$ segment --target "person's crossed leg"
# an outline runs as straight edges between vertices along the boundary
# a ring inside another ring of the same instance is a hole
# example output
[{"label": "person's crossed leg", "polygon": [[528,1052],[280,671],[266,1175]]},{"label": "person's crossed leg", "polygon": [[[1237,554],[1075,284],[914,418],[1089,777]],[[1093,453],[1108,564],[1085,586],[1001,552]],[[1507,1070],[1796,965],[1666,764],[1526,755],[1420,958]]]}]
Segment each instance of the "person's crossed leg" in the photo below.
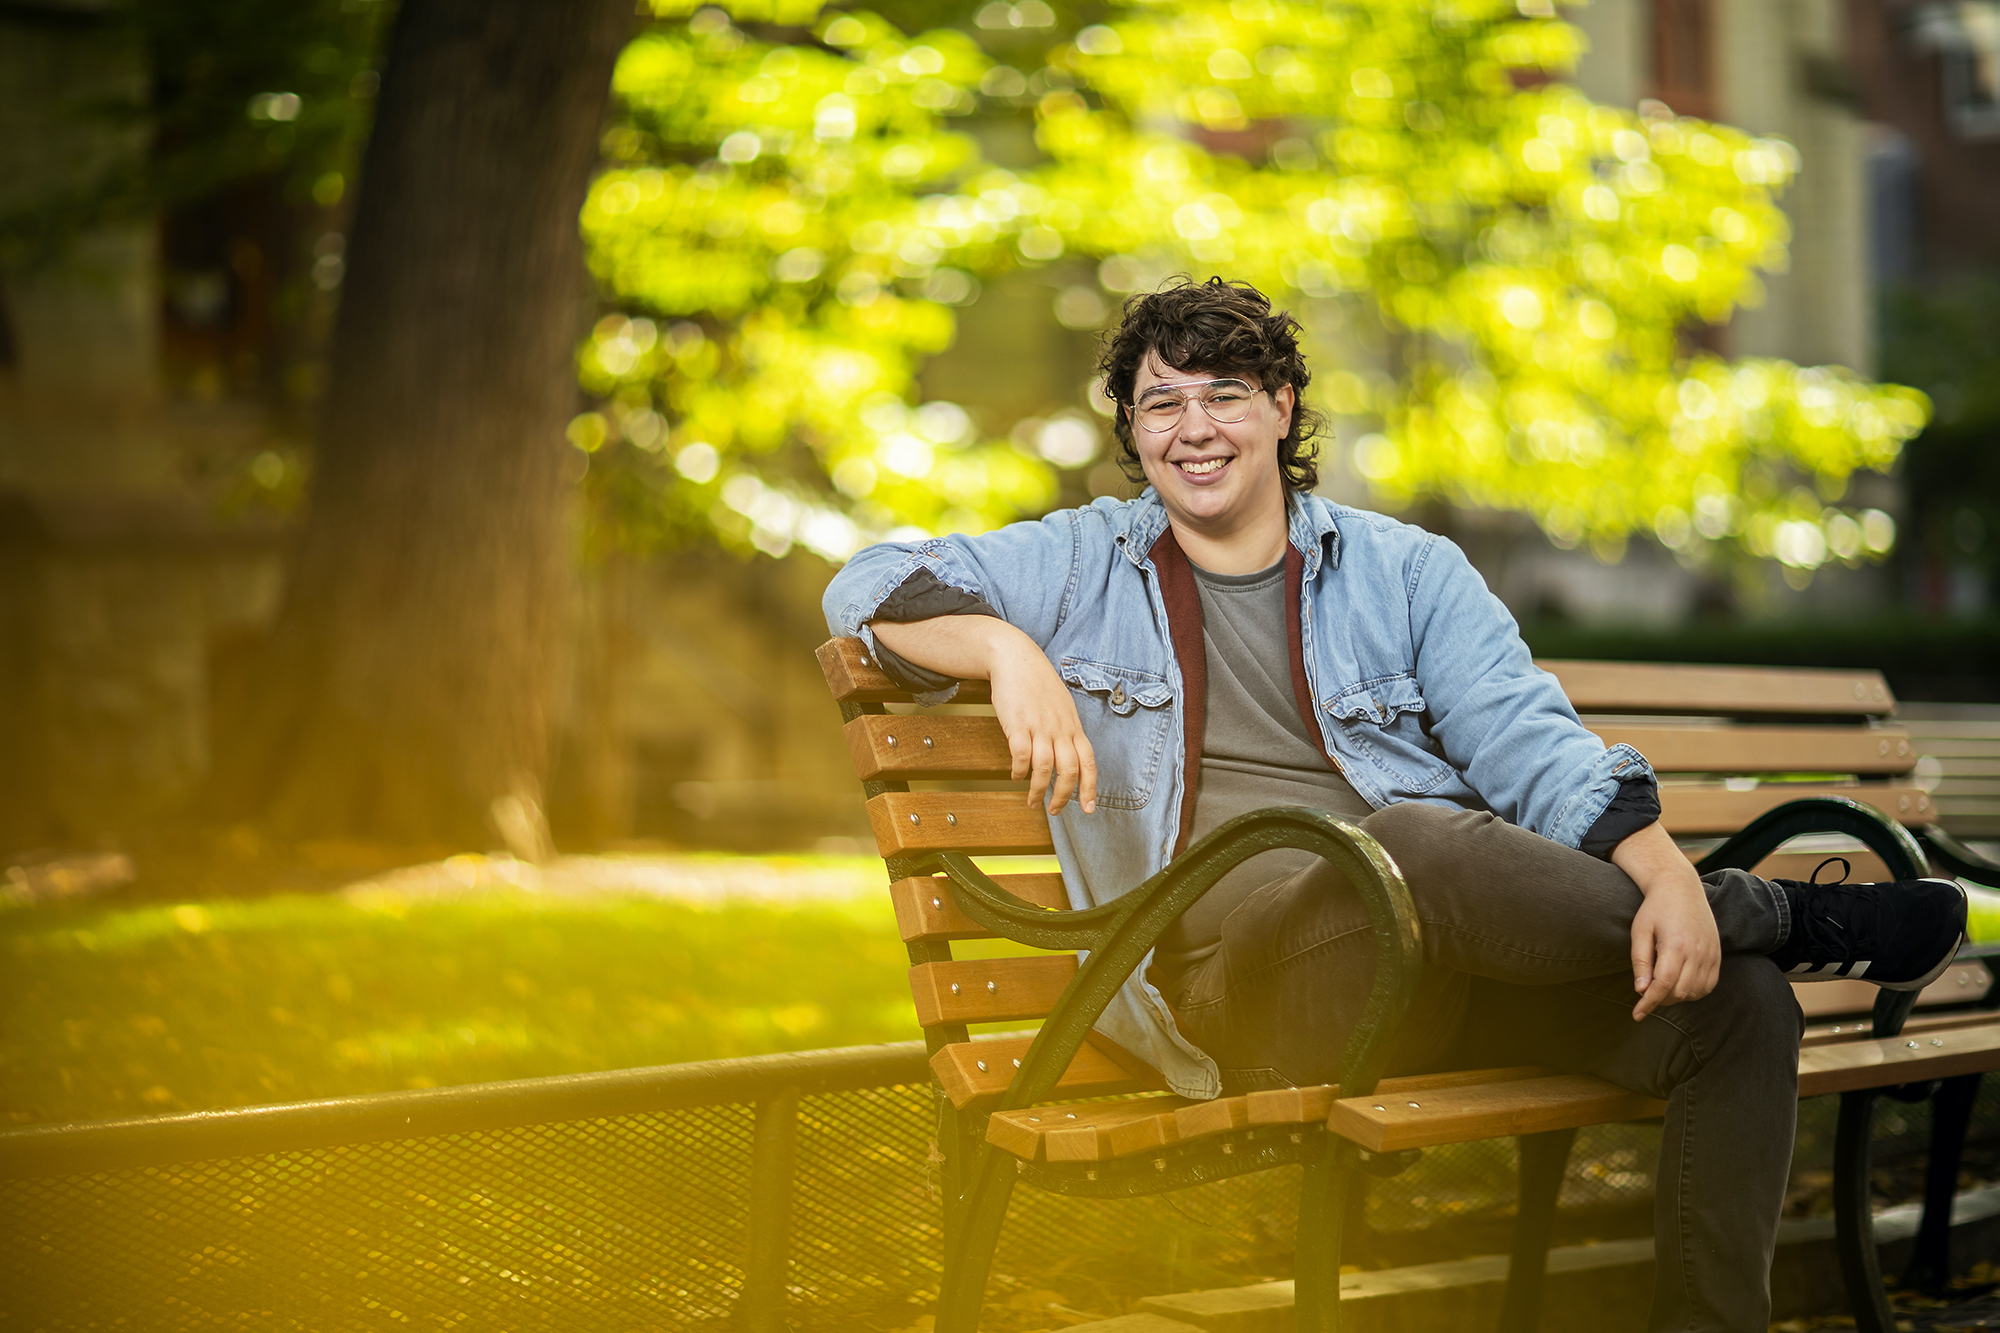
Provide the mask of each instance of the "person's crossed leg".
[{"label": "person's crossed leg", "polygon": [[[1484,814],[1403,802],[1360,821],[1403,871],[1419,919],[1427,968],[1392,1060],[1391,1073],[1533,1064],[1592,1074],[1670,1103],[1655,1196],[1659,1263],[1651,1328],[1655,1330],[1763,1330],[1769,1323],[1768,1271],[1791,1158],[1802,1018],[1781,963],[1826,971],[1793,919],[1865,907],[1877,936],[1892,928],[1880,895],[1841,886],[1854,902],[1730,869],[1703,877],[1725,953],[1719,978],[1709,995],[1653,1011],[1635,1023],[1630,928],[1642,896],[1618,868]],[[1362,1013],[1373,974],[1373,937],[1360,898],[1330,866],[1318,863],[1251,893],[1224,921],[1220,947],[1178,977],[1163,978],[1184,1034],[1222,1064],[1226,1090],[1336,1082],[1347,1033]],[[1941,937],[1955,886],[1924,899],[1904,935]],[[1942,969],[1957,945],[1922,944],[1921,957],[1898,959],[1906,986]],[[1851,920],[1821,932],[1841,936]]]}]

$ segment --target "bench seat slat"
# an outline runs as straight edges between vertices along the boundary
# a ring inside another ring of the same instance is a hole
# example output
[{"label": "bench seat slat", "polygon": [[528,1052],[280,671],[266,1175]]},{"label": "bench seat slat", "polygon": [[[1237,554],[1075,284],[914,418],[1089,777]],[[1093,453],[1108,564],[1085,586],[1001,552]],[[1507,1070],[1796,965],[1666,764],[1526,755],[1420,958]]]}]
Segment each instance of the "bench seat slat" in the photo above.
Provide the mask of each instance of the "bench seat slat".
[{"label": "bench seat slat", "polygon": [[[1336,1099],[1328,1116],[1328,1128],[1373,1151],[1384,1152],[1645,1118],[1663,1113],[1667,1103],[1630,1092],[1590,1075],[1558,1075],[1503,1084],[1439,1089],[1413,1096],[1389,1094],[1386,1086],[1371,1097]],[[1799,1096],[1806,1097],[1943,1078],[2000,1068],[2000,1017],[1956,1027],[1918,1029],[1891,1039],[1847,1039],[1806,1048],[1800,1056]]]},{"label": "bench seat slat", "polygon": [[[1324,1122],[1340,1092],[1337,1084],[1312,1086],[1268,1089],[1194,1105],[1174,1113],[1181,1124],[1183,1139],[1238,1126]],[[1386,1093],[1403,1089],[1426,1089],[1545,1076],[1553,1071],[1539,1065],[1445,1072],[1382,1079],[1377,1089]],[[1218,1106],[1217,1112],[1202,1116],[1203,1107]],[[1219,1106],[1220,1103],[1237,1103],[1241,1106]],[[1207,1127],[1209,1121],[1228,1122]]]},{"label": "bench seat slat", "polygon": [[1074,955],[1066,953],[1039,956],[921,963],[910,968],[910,985],[920,1024],[926,1028],[940,1025],[1044,1018],[1050,1012],[1079,967]]},{"label": "bench seat slat", "polygon": [[[1368,1098],[1339,1098],[1337,1086],[1269,1090],[1204,1102],[1159,1097],[999,1113],[989,1123],[988,1140],[1026,1159],[1103,1161],[1250,1125],[1308,1122],[1324,1114],[1328,1127],[1372,1151],[1385,1152],[1646,1118],[1664,1114],[1666,1103],[1589,1076],[1522,1067],[1384,1079]],[[1878,1040],[1817,1031],[1800,1055],[1800,1097],[1807,1097],[2000,1069],[2000,1017],[1982,1011],[1914,1019],[1898,1037]]]},{"label": "bench seat slat", "polygon": [[[943,876],[917,876],[896,881],[891,887],[891,897],[903,941],[952,940],[988,937],[992,934],[958,907]],[[1001,874],[992,877],[999,885],[1021,898],[1043,907],[1065,911],[1069,906],[1060,873],[1035,873],[1031,874]]]},{"label": "bench seat slat", "polygon": [[1667,1103],[1629,1091],[1590,1075],[1560,1074],[1493,1085],[1470,1085],[1430,1090],[1415,1096],[1383,1090],[1369,1097],[1336,1099],[1329,1114],[1328,1128],[1372,1151],[1384,1152],[1647,1118],[1664,1113]]},{"label": "bench seat slat", "polygon": [[1906,1082],[1919,1082],[2000,1068],[2000,1018],[1957,1029],[1910,1032],[1894,1038],[1861,1040],[1818,1046],[1802,1051],[1800,1062],[1800,1096],[1814,1096]]},{"label": "bench seat slat", "polygon": [[1027,803],[1025,791],[945,792],[888,792],[867,801],[867,810],[879,851],[884,856],[952,850],[975,855],[1051,854],[1054,850],[1046,814]]},{"label": "bench seat slat", "polygon": [[[1241,1128],[1251,1123],[1249,1109],[1251,1097],[1260,1094],[1242,1094],[1192,1102],[1173,1110],[1177,1136],[1184,1140]],[[1284,1089],[1295,1094],[1308,1094],[1314,1089]]]},{"label": "bench seat slat", "polygon": [[[988,1117],[986,1140],[1026,1160],[1101,1160],[1173,1141],[1173,1111],[1187,1102],[1177,1096],[1152,1096],[999,1112]],[[1165,1125],[1144,1126],[1149,1121],[1166,1121]]]},{"label": "bench seat slat", "polygon": [[1609,745],[1625,743],[1640,751],[1660,772],[1898,774],[1912,771],[1918,758],[1906,731],[1899,727],[1670,726],[1596,722],[1585,718],[1585,725]]},{"label": "bench seat slat", "polygon": [[[1901,1035],[1903,1039],[1935,1032],[1979,1026],[1992,1023],[1997,1016],[1990,1010],[1973,1009],[1914,1015],[1906,1021]],[[1869,1017],[1849,1017],[1838,1023],[1809,1025],[1802,1039],[1802,1048],[1818,1047],[1856,1039],[1873,1029]]]},{"label": "bench seat slat", "polygon": [[[1165,1145],[1252,1126],[1328,1121],[1340,1096],[1337,1084],[1265,1090],[1202,1101],[1160,1097],[1002,1112],[992,1117],[987,1136],[991,1142],[1029,1160],[1042,1160],[1045,1136],[1071,1133],[1059,1151],[1049,1139],[1046,1160],[1104,1160],[1146,1152]],[[1639,1118],[1658,1113],[1663,1104],[1584,1076],[1558,1076],[1544,1067],[1524,1066],[1382,1079],[1374,1096],[1354,1103],[1386,1107],[1376,1119],[1390,1124],[1391,1097],[1403,1094],[1402,1113],[1427,1108],[1437,1116],[1447,1143],[1474,1137],[1500,1106],[1510,1115],[1531,1114],[1544,1129],[1570,1127],[1555,1121],[1578,1115],[1580,1124],[1597,1123],[1606,1108],[1622,1113],[1601,1118]],[[1883,1064],[1882,1048],[1907,1060],[1955,1058],[1970,1069],[2000,1064],[2000,1036],[1986,1041],[1987,1032],[2000,1032],[2000,1018],[1983,1010],[1911,1018],[1901,1037],[1883,1043],[1822,1027],[1807,1034],[1807,1052],[1829,1047],[1868,1049],[1832,1055],[1810,1054],[1802,1060],[1802,1096],[1845,1090],[1832,1081],[1860,1079],[1854,1086],[1877,1086]],[[1406,1141],[1407,1128],[1382,1132],[1383,1150],[1424,1145]],[[1448,1099],[1439,1094],[1452,1089],[1469,1090],[1463,1098]],[[1537,1081],[1536,1087],[1511,1090],[1499,1085]],[[1547,1079],[1584,1079],[1575,1085],[1547,1083]],[[1410,1099],[1425,1102],[1425,1108],[1409,1108]],[[1961,965],[1984,973],[1982,964]],[[1146,1125],[1149,1116],[1164,1123]]]},{"label": "bench seat slat", "polygon": [[1732,834],[1763,813],[1794,800],[1826,796],[1843,797],[1870,806],[1906,825],[1928,825],[1937,822],[1936,809],[1928,794],[1915,786],[1893,784],[1851,785],[1808,783],[1775,783],[1738,791],[1717,784],[1670,784],[1660,786],[1663,823],[1670,834]]},{"label": "bench seat slat", "polygon": [[1555,675],[1579,712],[1704,714],[1878,716],[1894,714],[1896,703],[1879,671],[1635,663],[1537,659],[1537,665]]},{"label": "bench seat slat", "polygon": [[[1106,1160],[1148,1152],[1165,1145],[1251,1126],[1318,1123],[1324,1121],[1339,1093],[1337,1084],[1264,1090],[1200,1102],[1169,1096],[1030,1108],[996,1113],[988,1120],[987,1140],[1027,1160],[1072,1161]],[[1537,1065],[1395,1077],[1382,1080],[1377,1092],[1410,1094],[1474,1083],[1497,1083],[1549,1075],[1552,1071]]]}]

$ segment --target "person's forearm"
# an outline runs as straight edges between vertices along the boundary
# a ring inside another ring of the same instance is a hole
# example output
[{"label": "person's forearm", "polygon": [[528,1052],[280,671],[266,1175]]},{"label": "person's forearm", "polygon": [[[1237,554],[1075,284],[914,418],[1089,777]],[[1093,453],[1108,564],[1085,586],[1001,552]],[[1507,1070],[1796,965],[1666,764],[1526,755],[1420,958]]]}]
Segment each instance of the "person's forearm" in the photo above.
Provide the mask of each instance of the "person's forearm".
[{"label": "person's forearm", "polygon": [[876,638],[895,654],[916,665],[959,679],[991,680],[995,663],[1005,654],[1027,648],[1040,654],[1024,633],[1003,620],[987,615],[954,615],[904,623],[877,620],[869,623]]},{"label": "person's forearm", "polygon": [[1610,861],[1634,881],[1644,895],[1664,887],[1701,892],[1699,875],[1659,821],[1626,836],[1610,853]]},{"label": "person's forearm", "polygon": [[1623,839],[1613,851],[1610,860],[1635,883],[1645,898],[1631,924],[1634,988],[1642,994],[1632,1013],[1640,1021],[1661,1006],[1699,998],[1711,992],[1718,976],[1721,956],[1716,924],[1700,878],[1658,820]]}]

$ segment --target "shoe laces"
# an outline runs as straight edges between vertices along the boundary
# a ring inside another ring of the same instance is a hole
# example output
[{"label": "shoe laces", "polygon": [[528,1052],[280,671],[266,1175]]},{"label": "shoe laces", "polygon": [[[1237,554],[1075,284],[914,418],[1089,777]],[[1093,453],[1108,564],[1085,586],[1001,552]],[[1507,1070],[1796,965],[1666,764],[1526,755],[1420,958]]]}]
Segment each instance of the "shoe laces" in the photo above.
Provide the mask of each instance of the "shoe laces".
[{"label": "shoe laces", "polygon": [[[1865,886],[1850,886],[1845,883],[1852,866],[1845,857],[1829,857],[1816,867],[1807,885],[1817,892],[1803,896],[1795,927],[1821,956],[1847,961],[1870,956],[1876,951],[1876,909],[1879,896]],[[1818,875],[1836,861],[1842,866],[1841,878],[1821,884]]]}]

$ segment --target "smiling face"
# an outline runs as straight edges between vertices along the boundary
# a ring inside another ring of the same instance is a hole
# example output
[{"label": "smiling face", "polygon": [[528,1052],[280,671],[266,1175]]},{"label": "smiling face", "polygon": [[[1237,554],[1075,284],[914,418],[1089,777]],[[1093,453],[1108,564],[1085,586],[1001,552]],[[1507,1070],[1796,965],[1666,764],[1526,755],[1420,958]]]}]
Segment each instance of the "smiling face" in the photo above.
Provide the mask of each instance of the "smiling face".
[{"label": "smiling face", "polygon": [[[1142,415],[1132,421],[1133,440],[1145,476],[1157,492],[1189,557],[1205,568],[1222,573],[1251,572],[1268,566],[1282,555],[1285,536],[1284,480],[1278,461],[1278,447],[1290,428],[1295,399],[1291,385],[1282,385],[1274,392],[1252,392],[1245,417],[1237,423],[1218,423],[1201,407],[1190,402],[1174,426],[1157,434],[1144,428]],[[1131,400],[1140,407],[1162,396],[1184,397],[1209,391],[1202,386],[1223,372],[1168,366],[1153,352],[1139,365]],[[1243,377],[1254,391],[1261,387],[1253,377]]]}]

